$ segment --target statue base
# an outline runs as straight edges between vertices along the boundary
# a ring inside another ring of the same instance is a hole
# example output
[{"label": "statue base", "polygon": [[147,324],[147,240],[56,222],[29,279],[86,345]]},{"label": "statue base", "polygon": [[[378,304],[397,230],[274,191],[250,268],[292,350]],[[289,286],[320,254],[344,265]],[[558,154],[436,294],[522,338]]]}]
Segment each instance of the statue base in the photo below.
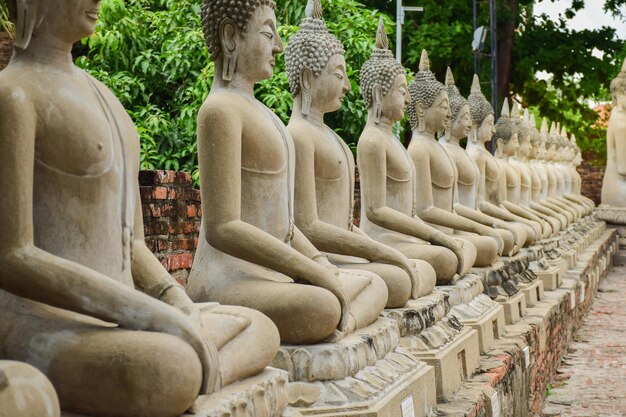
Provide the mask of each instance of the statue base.
[{"label": "statue base", "polygon": [[564,277],[565,273],[562,269],[555,266],[550,266],[545,270],[538,269],[533,271],[537,275],[538,279],[542,281],[543,285],[543,289],[546,291],[553,291],[559,288],[561,284]]},{"label": "statue base", "polygon": [[333,343],[323,343],[312,345],[282,345],[271,366],[286,370],[289,374],[288,399],[291,412],[302,415],[331,416],[366,415],[377,416],[400,415],[400,407],[410,407],[411,400],[415,416],[425,416],[424,407],[428,410],[436,404],[435,372],[431,368],[414,356],[412,352],[399,346],[400,332],[397,320],[381,317],[371,325],[356,331]]},{"label": "statue base", "polygon": [[433,367],[435,371],[436,387],[436,397],[438,402],[446,401],[451,398],[458,386],[471,375],[477,367],[480,354],[478,332],[468,327],[464,327],[454,339],[443,347],[435,348],[425,348],[420,335],[401,338],[401,345],[411,351],[413,355]]},{"label": "statue base", "polygon": [[503,306],[506,324],[509,325],[517,323],[520,319],[526,315],[526,300],[525,296],[521,291],[517,294],[502,300],[498,300],[499,304]]},{"label": "statue base", "polygon": [[543,299],[544,292],[544,288],[542,280],[537,279],[532,283],[524,286],[520,286],[520,291],[524,294],[527,307],[533,307],[535,304]]},{"label": "statue base", "polygon": [[448,294],[451,307],[450,312],[456,317],[466,326],[470,327],[478,332],[480,353],[483,354],[491,349],[495,340],[504,336],[506,332],[504,311],[503,307],[483,293],[484,288],[480,277],[472,274],[468,274],[454,285],[437,287],[442,291]]}]

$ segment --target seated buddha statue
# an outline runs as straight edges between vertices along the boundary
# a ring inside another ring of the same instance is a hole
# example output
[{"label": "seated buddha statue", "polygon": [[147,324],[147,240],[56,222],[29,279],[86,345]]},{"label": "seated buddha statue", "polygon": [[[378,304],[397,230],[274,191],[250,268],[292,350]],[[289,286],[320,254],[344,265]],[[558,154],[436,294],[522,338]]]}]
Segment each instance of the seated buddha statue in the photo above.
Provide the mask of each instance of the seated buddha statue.
[{"label": "seated buddha statue", "polygon": [[272,76],[276,55],[284,50],[278,33],[273,0],[249,1],[252,6],[241,8],[238,0],[204,0],[203,25],[208,48],[215,65],[215,73],[210,92],[198,114],[198,152],[203,213],[198,247],[189,278],[188,291],[194,301],[215,301],[252,308],[266,314],[277,326],[283,344],[311,344],[361,328],[374,322],[387,303],[387,287],[380,277],[371,272],[338,269],[307,239],[295,224],[294,194],[296,161],[293,140],[285,125],[273,112],[254,97],[254,84]]},{"label": "seated buddha statue", "polygon": [[[319,0],[311,0],[307,9],[312,15],[307,16],[300,25],[300,30],[291,37],[286,47],[285,58],[291,92],[294,97],[294,105],[287,129],[294,140],[296,160],[295,185],[295,223],[305,236],[337,267],[370,271],[375,273],[385,281],[388,291],[387,308],[403,307],[410,298],[418,298],[422,292],[430,293],[435,285],[436,275],[431,265],[422,260],[410,260],[397,250],[375,241],[353,224],[355,169],[355,161],[351,150],[341,137],[324,123],[324,114],[338,110],[341,106],[343,95],[350,90],[350,82],[347,75],[343,47],[337,38],[329,33],[321,17],[321,6]],[[381,21],[378,29],[385,32]]]},{"label": "seated buddha statue", "polygon": [[417,216],[414,187],[417,180],[417,172],[406,149],[393,132],[393,124],[404,118],[404,108],[410,101],[405,70],[394,58],[388,47],[386,35],[380,29],[376,41],[377,47],[370,58],[363,66],[360,73],[360,89],[368,109],[368,120],[357,145],[357,163],[360,176],[361,198],[361,230],[378,242],[392,247],[411,259],[426,260],[435,270],[438,285],[449,284],[459,275],[464,276],[475,263],[476,250],[473,245],[454,238],[427,224]]},{"label": "seated buddha statue", "polygon": [[476,209],[476,195],[479,173],[475,163],[460,145],[460,140],[467,137],[471,130],[472,124],[468,102],[460,93],[454,82],[453,74],[448,67],[446,77],[446,87],[450,104],[451,118],[444,135],[438,140],[454,165],[456,182],[454,186],[454,211],[464,217],[490,227],[494,227],[504,241],[504,248],[503,252],[507,257],[516,254],[525,242],[525,232],[511,224],[483,213]]},{"label": "seated buddha statue", "polygon": [[603,181],[601,197],[601,204],[616,207],[626,207],[626,142],[624,132],[626,132],[626,61],[625,61],[618,75],[610,82],[610,89],[614,105],[612,109],[607,129],[607,163]]},{"label": "seated buddha statue", "polygon": [[145,245],[142,212],[137,178],[140,164],[140,145],[134,124],[119,101],[107,87],[72,63],[72,44],[94,32],[101,2],[33,1],[14,0],[7,2],[17,29],[14,54],[9,66],[0,73],[0,125],[11,127],[0,132],[0,186],[4,193],[0,208],[0,224],[3,238],[0,242],[0,358],[25,362],[41,370],[52,382],[64,411],[96,416],[170,416],[183,414],[200,394],[216,392],[221,387],[260,372],[270,363],[279,348],[279,334],[270,320],[258,312],[244,308],[216,305],[196,306]]},{"label": "seated buddha statue", "polygon": [[[582,195],[582,179],[579,172],[577,171],[576,167],[580,166],[582,162],[582,155],[580,149],[577,144],[576,139],[574,134],[572,134],[570,140],[570,154],[568,158],[568,166],[571,179],[572,188],[571,191],[576,200],[581,202],[588,210],[586,215],[590,215],[593,211],[595,207],[595,202],[589,198]],[[571,200],[569,196],[564,197]]]},{"label": "seated buddha statue", "polygon": [[555,162],[555,167],[562,179],[563,187],[563,191],[560,196],[562,203],[576,214],[576,218],[579,219],[591,213],[586,201],[581,200],[573,191],[573,177],[570,168],[573,157],[573,148],[566,131],[563,126],[558,143],[557,159]]},{"label": "seated buddha statue", "polygon": [[478,178],[476,192],[476,206],[483,213],[506,222],[523,231],[525,238],[525,246],[533,244],[541,235],[542,231],[539,223],[516,215],[507,210],[502,204],[504,199],[502,189],[501,172],[498,162],[485,146],[491,142],[494,131],[494,112],[491,105],[482,92],[478,76],[474,75],[471,91],[468,100],[472,122],[472,128],[468,138],[466,150],[468,155],[474,162],[478,170]]},{"label": "seated buddha statue", "polygon": [[517,121],[516,128],[518,141],[518,145],[514,153],[508,160],[511,166],[518,172],[520,179],[520,184],[519,205],[549,224],[553,234],[562,228],[562,224],[559,220],[559,215],[541,204],[533,201],[533,189],[536,195],[541,183],[535,171],[527,163],[528,158],[531,148],[531,141],[532,131],[527,119],[519,119],[519,106],[514,102],[512,117]]},{"label": "seated buddha statue", "polygon": [[[496,158],[501,171],[500,183],[501,193],[503,197],[502,204],[506,209],[517,216],[525,218],[541,225],[542,231],[541,237],[544,238],[548,237],[552,234],[552,230],[548,223],[536,215],[525,207],[521,205],[521,197],[522,179],[519,172],[511,163],[510,158],[515,155],[519,147],[518,134],[517,128],[519,121],[519,117],[511,117],[509,111],[508,100],[505,98],[501,115],[496,124],[494,137],[496,141]],[[530,181],[526,181],[525,186],[530,189]]]},{"label": "seated buddha statue", "polygon": [[448,94],[444,85],[438,81],[430,70],[427,52],[422,51],[419,69],[409,89],[411,100],[409,111],[412,137],[407,150],[419,174],[415,186],[416,215],[422,220],[445,233],[450,234],[476,247],[477,257],[474,266],[483,267],[492,265],[501,253],[504,245],[500,234],[492,228],[459,215],[453,210],[454,198],[454,188],[456,181],[454,165],[436,138],[436,133],[445,130],[450,111]]}]

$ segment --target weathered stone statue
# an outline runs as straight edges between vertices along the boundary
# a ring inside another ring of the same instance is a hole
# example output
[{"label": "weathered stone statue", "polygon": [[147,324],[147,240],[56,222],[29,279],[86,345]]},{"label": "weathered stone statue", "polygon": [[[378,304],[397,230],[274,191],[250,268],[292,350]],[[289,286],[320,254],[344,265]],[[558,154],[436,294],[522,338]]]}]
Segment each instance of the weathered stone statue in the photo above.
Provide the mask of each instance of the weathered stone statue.
[{"label": "weathered stone statue", "polygon": [[[516,216],[524,218],[533,222],[541,227],[541,237],[547,237],[551,235],[552,231],[549,224],[521,205],[521,196],[522,180],[519,173],[510,163],[509,158],[515,155],[519,146],[517,126],[519,122],[519,112],[515,118],[509,115],[508,99],[504,99],[502,113],[496,125],[496,130],[494,136],[497,145],[496,158],[501,170],[500,185],[503,198],[502,204],[505,208]],[[530,181],[526,181],[525,187],[530,188]]]},{"label": "weathered stone statue", "polygon": [[429,68],[428,54],[423,50],[419,69],[409,90],[411,97],[409,112],[413,132],[408,151],[418,173],[415,189],[416,214],[419,218],[448,234],[455,233],[457,238],[476,247],[477,257],[474,266],[483,267],[492,265],[502,251],[504,245],[499,233],[494,229],[459,215],[453,210],[454,198],[454,189],[456,182],[454,165],[440,144],[436,141],[436,132],[444,131],[449,118],[450,106],[448,96],[445,86],[436,80]]},{"label": "weathered stone statue", "polygon": [[448,68],[446,78],[446,88],[450,102],[451,118],[444,135],[439,140],[443,148],[454,164],[455,171],[454,198],[454,211],[460,215],[489,227],[495,227],[504,242],[503,255],[510,256],[516,254],[525,242],[525,232],[506,222],[482,213],[476,209],[476,194],[479,178],[479,174],[477,166],[464,149],[460,146],[459,141],[469,135],[472,125],[468,101],[461,95],[455,84],[451,69]]},{"label": "weathered stone statue", "polygon": [[626,140],[624,140],[624,132],[626,132],[626,62],[625,60],[620,72],[611,83],[611,93],[614,105],[611,111],[611,116],[606,134],[607,159],[602,184],[602,203],[614,207],[626,207]]},{"label": "weathered stone statue", "polygon": [[294,105],[290,121],[287,127],[294,140],[296,156],[295,191],[295,223],[304,235],[338,267],[371,271],[379,275],[386,283],[389,294],[386,307],[403,307],[410,298],[419,298],[421,283],[426,294],[431,292],[435,284],[435,271],[426,261],[410,260],[394,249],[373,240],[353,224],[355,167],[354,157],[349,147],[331,128],[324,124],[324,114],[340,109],[342,97],[350,88],[342,46],[338,39],[329,33],[321,17],[321,8],[318,1],[311,2],[316,6],[308,8],[313,14],[303,21],[298,32],[291,37],[287,46],[285,56],[291,91],[294,96]]},{"label": "weathered stone statue", "polygon": [[38,370],[32,366],[24,363],[0,360],[0,417],[60,417],[60,411],[58,398],[50,381]]},{"label": "weathered stone statue", "polygon": [[[278,34],[273,2],[269,0],[245,2],[245,8],[233,0],[217,1],[206,0],[203,4],[203,23],[208,47],[215,64],[215,76],[209,96],[201,108],[198,119],[198,145],[203,216],[198,248],[189,280],[188,291],[195,301],[214,301],[251,307],[264,313],[272,319],[278,328],[282,343],[303,344],[319,342],[331,336],[335,329],[347,333],[374,322],[387,302],[387,285],[377,276],[371,272],[339,270],[322,255],[294,224],[295,151],[291,135],[277,116],[253,96],[254,84],[272,76],[276,55],[284,50]],[[332,49],[341,45],[329,44]]]},{"label": "weathered stone statue", "polygon": [[450,283],[456,274],[465,275],[475,262],[476,251],[474,246],[453,238],[425,223],[416,214],[417,197],[414,190],[418,175],[411,159],[403,145],[394,135],[392,129],[393,123],[403,118],[405,106],[411,102],[403,66],[397,63],[387,48],[386,37],[380,33],[377,37],[377,48],[361,70],[361,92],[368,107],[368,121],[358,143],[357,156],[361,188],[361,229],[374,239],[398,250],[411,259],[422,259],[431,264],[436,271],[438,284]]},{"label": "weathered stone statue", "polygon": [[195,306],[180,285],[176,283],[145,245],[138,185],[139,142],[134,125],[119,101],[105,86],[72,64],[71,45],[94,31],[100,2],[34,1],[15,0],[7,2],[17,26],[15,53],[8,67],[0,73],[0,172],[0,186],[4,194],[0,209],[0,263],[0,358],[26,362],[42,370],[54,385],[64,410],[90,415],[139,416],[173,416],[185,412],[200,394],[212,393],[233,382],[262,371],[278,351],[278,332],[269,319],[254,310],[216,305]]},{"label": "weathered stone statue", "polygon": [[[588,209],[587,214],[591,214],[595,207],[594,201],[589,198],[582,195],[582,179],[576,168],[582,164],[582,156],[581,151],[577,144],[576,139],[574,134],[572,134],[570,140],[570,152],[567,161],[568,170],[571,177],[571,185],[572,183],[571,193],[575,196],[577,201],[584,205]],[[568,196],[565,196],[565,198],[572,199]]]},{"label": "weathered stone statue", "polygon": [[486,144],[491,142],[494,131],[494,113],[491,105],[482,93],[478,76],[474,75],[471,91],[468,101],[472,120],[472,126],[467,144],[467,153],[475,163],[478,169],[478,177],[476,193],[476,203],[481,212],[506,222],[523,231],[526,237],[526,245],[532,244],[541,235],[541,228],[539,224],[530,220],[513,214],[503,207],[502,203],[504,199],[501,184],[501,171],[497,160],[486,148]]}]

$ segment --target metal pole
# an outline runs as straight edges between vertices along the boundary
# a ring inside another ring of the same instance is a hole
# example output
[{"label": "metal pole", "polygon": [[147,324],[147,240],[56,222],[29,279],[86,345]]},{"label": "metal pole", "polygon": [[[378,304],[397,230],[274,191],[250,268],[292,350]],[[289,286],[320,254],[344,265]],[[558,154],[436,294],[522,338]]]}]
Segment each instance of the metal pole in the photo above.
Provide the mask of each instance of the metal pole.
[{"label": "metal pole", "polygon": [[[495,117],[495,121],[499,116],[498,87],[497,68],[498,70],[497,59],[497,23],[496,4],[495,0],[489,0],[490,12],[491,49],[490,53],[491,57],[491,73],[492,95],[492,105],[494,109]],[[496,149],[496,143],[492,139],[491,143],[492,149],[492,153],[495,153]]]},{"label": "metal pole", "polygon": [[402,48],[402,26],[404,18],[404,12],[402,4],[402,0],[396,0],[396,56],[396,60],[401,64]]},{"label": "metal pole", "polygon": [[[477,0],[473,0],[473,32],[471,33],[475,34],[476,33],[477,25]],[[474,73],[478,75],[479,69],[479,58],[478,51],[474,51]]]}]

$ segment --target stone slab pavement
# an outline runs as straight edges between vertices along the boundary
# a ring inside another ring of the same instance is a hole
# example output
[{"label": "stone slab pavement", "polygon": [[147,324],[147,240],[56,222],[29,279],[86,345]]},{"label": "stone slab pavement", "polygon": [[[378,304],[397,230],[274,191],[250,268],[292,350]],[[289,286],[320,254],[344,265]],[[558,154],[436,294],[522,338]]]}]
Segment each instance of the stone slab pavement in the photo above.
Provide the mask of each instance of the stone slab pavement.
[{"label": "stone slab pavement", "polygon": [[556,380],[548,391],[542,417],[626,417],[626,266],[616,266],[605,280],[601,282],[596,298],[582,328],[578,331],[559,369]]}]

